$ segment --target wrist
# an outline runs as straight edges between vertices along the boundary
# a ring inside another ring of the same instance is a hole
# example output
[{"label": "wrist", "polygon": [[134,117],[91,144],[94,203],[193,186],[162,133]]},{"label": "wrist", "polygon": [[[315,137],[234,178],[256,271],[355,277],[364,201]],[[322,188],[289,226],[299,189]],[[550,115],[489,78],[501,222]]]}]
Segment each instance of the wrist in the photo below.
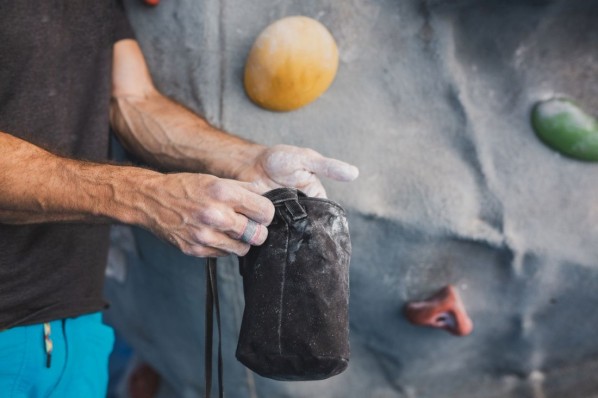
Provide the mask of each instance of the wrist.
[{"label": "wrist", "polygon": [[149,219],[148,215],[151,211],[151,200],[152,196],[147,187],[152,181],[162,178],[163,174],[150,170],[136,167],[120,166],[105,166],[106,169],[101,171],[102,175],[97,175],[94,179],[100,199],[91,211],[95,216],[104,217],[125,224],[141,226],[147,225]]},{"label": "wrist", "polygon": [[249,143],[242,148],[236,151],[231,152],[231,158],[229,164],[229,169],[222,174],[224,177],[241,181],[250,182],[257,178],[255,171],[256,166],[259,165],[259,160],[263,155],[265,151],[267,151],[268,147],[260,144]]}]

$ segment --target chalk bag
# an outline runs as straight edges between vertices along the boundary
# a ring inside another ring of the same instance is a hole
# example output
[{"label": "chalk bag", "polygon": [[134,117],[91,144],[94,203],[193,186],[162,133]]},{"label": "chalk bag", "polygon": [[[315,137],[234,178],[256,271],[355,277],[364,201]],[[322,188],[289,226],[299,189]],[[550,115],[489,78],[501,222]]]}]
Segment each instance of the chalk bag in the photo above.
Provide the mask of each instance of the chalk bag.
[{"label": "chalk bag", "polygon": [[338,204],[330,200],[310,197],[295,189],[279,188],[265,194],[273,203],[276,209],[273,221],[268,228],[268,238],[262,246],[252,247],[248,254],[240,259],[240,272],[243,278],[245,306],[236,354],[237,359],[250,369],[262,376],[278,380],[322,380],[338,374],[347,369],[350,353],[348,315],[349,283],[349,267],[351,248],[349,231],[344,209]]}]

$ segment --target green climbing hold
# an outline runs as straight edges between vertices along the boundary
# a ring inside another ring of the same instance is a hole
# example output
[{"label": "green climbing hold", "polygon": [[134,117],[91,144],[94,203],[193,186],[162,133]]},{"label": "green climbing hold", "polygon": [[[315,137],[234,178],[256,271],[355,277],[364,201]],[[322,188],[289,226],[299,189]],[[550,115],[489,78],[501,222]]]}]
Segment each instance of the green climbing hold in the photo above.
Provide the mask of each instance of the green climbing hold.
[{"label": "green climbing hold", "polygon": [[539,138],[550,147],[567,156],[584,161],[598,161],[598,123],[596,119],[586,113],[569,99],[556,98],[537,103],[532,110],[532,125]]}]

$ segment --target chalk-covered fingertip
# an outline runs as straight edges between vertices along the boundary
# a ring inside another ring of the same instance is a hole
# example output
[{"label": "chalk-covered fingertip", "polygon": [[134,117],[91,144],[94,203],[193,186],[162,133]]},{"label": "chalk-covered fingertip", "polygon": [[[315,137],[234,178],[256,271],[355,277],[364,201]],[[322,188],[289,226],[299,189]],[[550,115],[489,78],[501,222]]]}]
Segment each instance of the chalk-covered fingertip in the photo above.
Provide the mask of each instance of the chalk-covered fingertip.
[{"label": "chalk-covered fingertip", "polygon": [[359,169],[355,166],[343,162],[342,166],[338,167],[335,171],[333,178],[339,181],[345,182],[349,182],[355,180],[359,175]]}]

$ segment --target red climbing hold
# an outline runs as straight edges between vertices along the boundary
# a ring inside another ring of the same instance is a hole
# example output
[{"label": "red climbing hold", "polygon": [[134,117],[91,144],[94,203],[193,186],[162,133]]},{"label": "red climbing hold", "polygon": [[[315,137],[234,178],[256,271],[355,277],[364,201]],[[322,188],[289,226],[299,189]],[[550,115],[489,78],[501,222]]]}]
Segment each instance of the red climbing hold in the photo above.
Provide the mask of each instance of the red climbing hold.
[{"label": "red climbing hold", "polygon": [[128,383],[128,393],[130,398],[153,398],[157,396],[161,381],[161,376],[149,364],[141,363],[135,368],[129,376]]},{"label": "red climbing hold", "polygon": [[417,325],[443,329],[455,335],[461,336],[465,336],[471,333],[473,329],[473,324],[467,313],[458,293],[453,286],[448,285],[427,300],[413,302],[406,304],[404,311],[405,315],[410,322]]},{"label": "red climbing hold", "polygon": [[143,0],[143,1],[146,5],[153,6],[157,6],[159,4],[160,0]]}]

